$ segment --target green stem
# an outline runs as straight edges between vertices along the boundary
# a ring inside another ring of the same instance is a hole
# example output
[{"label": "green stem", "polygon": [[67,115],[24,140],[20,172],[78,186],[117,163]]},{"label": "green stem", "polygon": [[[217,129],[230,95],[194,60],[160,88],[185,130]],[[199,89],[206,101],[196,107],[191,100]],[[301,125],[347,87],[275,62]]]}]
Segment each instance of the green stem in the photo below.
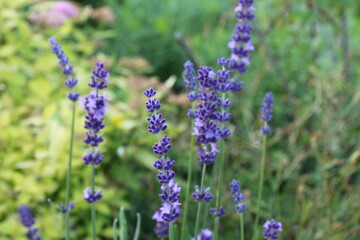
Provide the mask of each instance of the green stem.
[{"label": "green stem", "polygon": [[243,213],[240,213],[240,228],[241,236],[241,240],[244,240],[244,226]]},{"label": "green stem", "polygon": [[174,240],[174,223],[172,220],[169,224],[169,240]]},{"label": "green stem", "polygon": [[[192,165],[193,165],[192,161],[193,157],[194,141],[195,138],[193,134],[191,136],[191,140],[189,156],[188,161],[188,171],[187,180],[185,200],[185,204],[183,221],[181,235],[181,240],[185,240],[185,237],[187,226],[188,210],[189,206],[190,190],[192,175]],[[191,124],[191,132],[194,127],[194,119],[192,119]],[[194,110],[195,104],[194,106],[194,101],[192,104],[192,110]]]},{"label": "green stem", "polygon": [[[202,205],[202,201],[199,201],[198,204],[197,214],[196,217],[195,230],[194,237],[196,238],[198,234],[199,230],[200,221],[201,209]],[[204,191],[204,183],[206,168],[206,166],[208,165],[204,164],[203,165],[201,180],[200,193],[202,194]]]},{"label": "green stem", "polygon": [[77,102],[73,101],[72,112],[72,117],[70,135],[70,144],[68,160],[68,166],[67,173],[66,186],[65,207],[67,209],[65,215],[65,238],[66,240],[70,240],[70,210],[68,209],[69,201],[70,201],[71,187],[72,166],[73,145],[74,139],[74,133],[75,117],[75,113],[76,103]]},{"label": "green stem", "polygon": [[[219,177],[217,193],[216,207],[217,211],[219,211],[221,203],[221,200],[223,192],[222,185],[223,187],[224,170],[223,172],[224,166],[224,158],[225,154],[224,149],[224,139],[221,139],[220,142],[220,149],[219,168],[219,174],[218,172]],[[216,240],[218,239],[219,229],[219,217],[216,216],[214,220],[214,240]],[[224,92],[222,96],[223,102],[225,99],[225,93]],[[221,124],[221,129],[224,129],[224,123]],[[222,113],[224,112],[222,109]]]},{"label": "green stem", "polygon": [[259,218],[260,209],[260,205],[262,200],[262,195],[264,180],[265,165],[266,155],[267,136],[265,133],[263,136],[263,139],[262,154],[261,163],[260,176],[258,192],[258,199],[256,209],[255,215],[256,214],[255,222],[254,226],[252,239],[257,239],[257,235],[258,231],[257,230]]},{"label": "green stem", "polygon": [[[92,228],[93,230],[92,235],[93,240],[96,240],[96,209],[95,202],[93,202],[92,205],[91,209],[92,221]],[[94,195],[95,193],[95,185],[94,181],[95,175],[95,167],[93,163],[92,165],[91,183],[91,190]]]}]

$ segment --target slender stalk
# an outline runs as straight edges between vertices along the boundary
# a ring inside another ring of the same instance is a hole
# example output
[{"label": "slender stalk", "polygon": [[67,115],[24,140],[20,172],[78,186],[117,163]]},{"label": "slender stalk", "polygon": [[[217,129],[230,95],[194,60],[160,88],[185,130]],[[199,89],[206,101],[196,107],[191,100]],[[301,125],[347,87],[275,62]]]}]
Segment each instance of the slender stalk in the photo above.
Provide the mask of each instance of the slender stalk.
[{"label": "slender stalk", "polygon": [[[198,204],[197,214],[196,217],[195,230],[194,237],[196,238],[198,234],[199,230],[200,221],[201,209],[202,205],[202,201],[199,201]],[[200,193],[202,194],[204,190],[204,183],[206,168],[206,166],[208,165],[204,164],[203,165],[201,180]]]},{"label": "slender stalk", "polygon": [[137,215],[137,221],[136,228],[133,240],[138,240],[140,235],[141,221],[141,216],[138,212]]},{"label": "slender stalk", "polygon": [[244,226],[243,213],[240,213],[240,228],[241,236],[241,240],[244,240]]},{"label": "slender stalk", "polygon": [[174,223],[172,220],[169,224],[169,240],[174,240],[175,239],[174,236]]},{"label": "slender stalk", "polygon": [[[257,230],[259,218],[260,209],[260,205],[262,200],[262,195],[264,180],[265,165],[266,155],[267,136],[266,134],[263,134],[263,139],[262,154],[261,163],[260,176],[258,192],[258,199],[256,209],[256,215],[255,222],[254,226],[252,240],[257,239],[257,235],[258,231]],[[266,127],[266,122],[265,125]]]},{"label": "slender stalk", "polygon": [[[189,154],[188,163],[188,168],[187,183],[186,188],[184,213],[182,229],[181,234],[181,240],[185,240],[185,237],[187,226],[188,210],[189,206],[190,190],[192,175],[192,167],[193,163],[192,162],[193,157],[194,141],[195,137],[192,133],[191,137],[191,141]],[[191,124],[191,131],[194,127],[194,119],[192,119]],[[194,110],[195,106],[194,102],[192,102],[192,110]]]},{"label": "slender stalk", "polygon": [[118,220],[116,217],[113,222],[113,240],[117,240],[117,224]]},{"label": "slender stalk", "polygon": [[[223,177],[224,171],[224,158],[225,154],[224,149],[224,139],[221,139],[220,142],[220,149],[219,168],[219,178],[217,192],[217,196],[216,205],[217,211],[219,211],[220,207],[223,189],[222,188],[223,184],[223,180],[224,176]],[[219,217],[216,216],[214,220],[214,240],[216,240],[218,239],[219,229]],[[225,97],[225,93],[222,94],[222,98],[224,101]],[[225,128],[224,127],[224,123],[221,123],[221,129]]]},{"label": "slender stalk", "polygon": [[[95,240],[96,240],[96,209],[95,202],[93,202],[92,205],[91,209],[92,223],[92,230],[93,228],[92,235],[92,239]],[[95,194],[95,185],[94,181],[95,175],[95,168],[94,164],[90,165],[92,166],[91,183],[91,189],[93,194]]]},{"label": "slender stalk", "polygon": [[65,207],[67,210],[65,214],[65,238],[66,240],[70,240],[70,210],[68,209],[69,201],[70,201],[71,187],[72,166],[73,145],[74,139],[74,133],[75,117],[75,113],[76,103],[77,102],[73,101],[72,112],[72,117],[70,135],[70,143],[68,161],[67,177],[66,182],[66,190],[65,203]]}]

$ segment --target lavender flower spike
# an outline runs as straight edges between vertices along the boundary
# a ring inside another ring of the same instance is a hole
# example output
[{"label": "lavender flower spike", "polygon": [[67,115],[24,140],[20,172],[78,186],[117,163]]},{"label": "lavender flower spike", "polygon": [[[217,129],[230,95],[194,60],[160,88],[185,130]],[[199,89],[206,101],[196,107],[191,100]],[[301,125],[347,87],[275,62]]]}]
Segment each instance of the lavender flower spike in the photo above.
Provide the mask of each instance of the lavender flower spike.
[{"label": "lavender flower spike", "polygon": [[252,5],[254,1],[252,0],[239,0],[239,4],[235,9],[235,17],[239,19],[240,23],[236,25],[234,34],[231,41],[229,42],[228,46],[231,50],[231,54],[229,66],[231,70],[236,70],[240,73],[244,73],[248,69],[248,65],[250,64],[249,52],[254,51],[255,49],[252,43],[251,38],[251,33],[252,27],[247,22],[253,20],[255,16],[252,12],[256,9]]},{"label": "lavender flower spike", "polygon": [[19,207],[18,211],[22,225],[26,227],[28,229],[26,233],[27,236],[29,240],[41,240],[41,238],[38,234],[38,228],[34,228],[35,220],[30,210],[27,206],[22,206],[20,207]]},{"label": "lavender flower spike", "polygon": [[[103,141],[103,134],[100,134],[100,130],[106,126],[103,123],[104,115],[106,111],[107,107],[107,101],[110,100],[106,91],[102,95],[99,91],[107,87],[106,83],[108,83],[110,74],[104,67],[104,63],[96,63],[96,70],[92,71],[91,81],[88,85],[93,88],[87,96],[79,102],[85,107],[83,108],[87,111],[87,115],[85,117],[85,122],[84,127],[87,131],[86,132],[86,137],[83,141],[90,146],[87,151],[83,156],[84,163],[87,165],[97,165],[101,163],[104,157],[96,147]],[[95,190],[95,186],[91,186],[93,187],[84,189],[83,198],[90,203],[92,203],[102,198],[102,190]]]},{"label": "lavender flower spike", "polygon": [[79,98],[80,94],[76,93],[73,92],[73,89],[76,85],[78,81],[73,75],[74,66],[73,68],[73,66],[69,64],[69,59],[65,54],[60,44],[56,41],[55,37],[52,37],[48,39],[48,40],[51,45],[52,52],[56,55],[59,60],[59,64],[62,68],[62,72],[69,78],[65,81],[65,85],[71,89],[72,91],[68,94],[68,98],[73,101],[77,101]]},{"label": "lavender flower spike", "polygon": [[273,95],[271,92],[268,92],[264,98],[261,110],[262,112],[261,119],[265,122],[264,124],[260,129],[262,133],[267,135],[270,134],[271,130],[270,126],[267,124],[272,118],[272,109],[274,104],[274,100]]},{"label": "lavender flower spike", "polygon": [[196,91],[196,81],[194,65],[191,61],[190,62],[189,60],[185,62],[184,67],[184,73],[183,71],[184,80],[186,87],[186,88],[189,92],[187,96],[190,101],[192,102],[196,100],[199,96],[199,95]]},{"label": "lavender flower spike", "polygon": [[147,119],[149,123],[148,128],[148,132],[158,135],[158,142],[153,145],[153,153],[159,157],[154,161],[154,166],[158,171],[157,178],[160,184],[162,184],[160,197],[162,201],[162,206],[159,211],[155,212],[153,219],[157,221],[157,225],[154,231],[159,236],[163,236],[167,234],[168,230],[171,231],[172,222],[180,216],[180,205],[179,201],[181,188],[178,185],[174,178],[176,172],[171,169],[174,167],[175,161],[164,155],[171,149],[170,138],[164,134],[161,138],[161,132],[167,128],[167,125],[165,125],[166,119],[162,117],[161,113],[157,114],[157,110],[161,109],[161,104],[159,100],[152,98],[156,95],[156,91],[152,88],[145,90],[144,94],[148,99],[146,106],[148,112],[153,112],[152,116]]},{"label": "lavender flower spike", "polygon": [[234,201],[234,202],[238,203],[235,207],[237,211],[237,212],[241,213],[246,211],[246,207],[245,204],[241,203],[244,199],[244,195],[241,193],[240,182],[234,179],[233,179],[231,183],[229,185],[231,189],[232,197]]},{"label": "lavender flower spike", "polygon": [[263,236],[264,238],[268,238],[269,240],[278,239],[278,232],[284,231],[283,230],[281,222],[277,222],[273,219],[271,220],[267,220],[263,226],[264,227]]}]

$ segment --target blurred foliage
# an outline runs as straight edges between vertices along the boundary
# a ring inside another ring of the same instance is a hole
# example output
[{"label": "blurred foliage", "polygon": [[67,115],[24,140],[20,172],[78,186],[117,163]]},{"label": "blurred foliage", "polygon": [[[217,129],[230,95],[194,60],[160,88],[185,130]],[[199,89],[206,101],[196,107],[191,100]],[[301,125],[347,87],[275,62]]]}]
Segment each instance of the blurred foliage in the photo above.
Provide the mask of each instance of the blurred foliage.
[{"label": "blurred foliage", "polygon": [[[87,83],[95,60],[105,61],[112,75],[110,91],[111,101],[106,124],[103,150],[107,157],[97,171],[96,185],[104,190],[104,199],[97,204],[99,239],[111,239],[111,224],[120,206],[126,206],[130,233],[134,232],[136,211],[143,215],[142,239],[153,239],[151,214],[159,205],[157,194],[159,189],[152,164],[154,157],[150,151],[155,137],[146,133],[146,122],[147,113],[144,109],[142,91],[151,86],[159,90],[164,105],[164,111],[169,123],[168,132],[173,142],[171,157],[177,160],[177,178],[183,186],[186,178],[186,155],[190,135],[189,122],[185,116],[188,103],[182,94],[176,95],[171,90],[182,91],[181,73],[183,64],[189,56],[174,38],[174,33],[180,33],[200,65],[207,64],[214,66],[217,58],[230,55],[227,45],[234,28],[233,7],[236,1],[194,0],[153,0],[93,1],[95,8],[107,3],[117,17],[111,25],[89,19],[91,7],[84,5],[80,16],[57,28],[30,23],[29,16],[40,7],[34,0],[0,1],[0,185],[0,240],[25,239],[15,212],[20,204],[28,204],[34,211],[44,239],[62,239],[62,216],[56,209],[63,201],[64,195],[70,120],[70,102],[65,98],[67,91],[55,57],[50,52],[47,40],[53,34],[63,46],[75,68],[79,83],[77,88],[83,96],[88,92]],[[359,185],[360,177],[360,88],[359,77],[360,51],[360,3],[356,0],[339,1],[302,0],[294,2],[282,0],[255,2],[257,16],[254,26],[254,42],[257,49],[251,57],[252,64],[246,75],[238,77],[247,83],[241,96],[233,95],[232,122],[233,135],[227,143],[227,164],[224,189],[229,191],[227,183],[234,177],[240,180],[247,199],[246,229],[251,230],[255,208],[253,196],[257,189],[258,170],[260,159],[259,110],[265,91],[273,91],[276,99],[272,134],[269,143],[266,187],[261,220],[273,218],[284,223],[283,239],[344,239],[357,240],[359,235],[360,207]],[[90,207],[81,198],[82,189],[89,185],[90,169],[83,165],[81,156],[85,150],[82,126],[84,111],[77,107],[74,160],[73,197],[76,204],[72,217],[74,239],[89,239]],[[222,239],[232,239],[239,234],[236,215],[226,214],[222,222]],[[224,203],[231,210],[230,192],[224,196]]]}]

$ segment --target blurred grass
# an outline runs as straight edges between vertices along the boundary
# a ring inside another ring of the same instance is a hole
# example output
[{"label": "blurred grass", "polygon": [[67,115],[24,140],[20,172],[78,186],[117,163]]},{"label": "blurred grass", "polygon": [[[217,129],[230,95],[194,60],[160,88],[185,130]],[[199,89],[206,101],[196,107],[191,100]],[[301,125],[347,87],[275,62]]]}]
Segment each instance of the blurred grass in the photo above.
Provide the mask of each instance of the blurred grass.
[{"label": "blurred grass", "polygon": [[[98,229],[102,229],[100,239],[110,239],[112,219],[117,216],[119,206],[126,206],[130,233],[134,231],[137,210],[143,215],[142,239],[153,239],[151,214],[159,206],[151,146],[156,139],[146,133],[146,113],[143,107],[142,91],[151,85],[160,90],[169,124],[169,134],[173,142],[171,157],[177,160],[177,178],[183,186],[186,178],[186,159],[182,153],[187,150],[190,131],[186,113],[186,102],[165,104],[170,98],[181,99],[165,86],[173,86],[171,75],[176,74],[175,90],[181,93],[183,85],[180,78],[183,62],[189,58],[173,37],[176,32],[181,33],[199,63],[214,66],[217,58],[229,56],[227,45],[236,22],[233,16],[234,1],[184,0],[172,1],[108,0],[101,3],[111,5],[117,17],[113,24],[107,25],[84,19],[74,21],[70,20],[57,29],[29,23],[28,18],[34,8],[31,0],[18,0],[9,2],[0,1],[0,135],[0,240],[25,239],[19,225],[16,210],[20,204],[29,204],[36,214],[44,239],[62,239],[61,214],[56,212],[56,205],[62,204],[64,195],[70,109],[63,78],[49,49],[47,38],[55,35],[74,64],[80,82],[78,88],[83,95],[87,93],[87,82],[95,59],[107,60],[112,76],[110,90],[112,100],[108,115],[104,151],[106,159],[97,172],[97,183],[105,192],[104,199],[98,203]],[[359,193],[360,169],[360,90],[359,75],[360,49],[357,44],[360,40],[360,9],[358,1],[318,1],[304,0],[293,2],[282,0],[271,0],[264,2],[256,1],[257,15],[254,25],[254,42],[257,49],[251,57],[251,66],[246,75],[240,77],[247,85],[240,95],[232,95],[232,138],[226,143],[228,148],[224,189],[228,190],[228,183],[233,178],[239,179],[247,198],[248,211],[245,217],[246,229],[251,230],[253,219],[260,158],[259,111],[263,94],[273,90],[275,98],[273,132],[270,138],[264,198],[261,221],[272,217],[285,224],[281,239],[346,239],[355,240],[359,239],[360,205]],[[76,208],[73,214],[74,238],[89,239],[89,207],[81,198],[82,189],[89,184],[89,173],[82,163],[81,156],[84,151],[82,123],[83,113],[78,106],[74,171],[74,197]],[[130,69],[118,63],[119,58],[139,56],[146,58],[152,66],[152,72]],[[222,239],[232,239],[239,234],[236,215],[225,214],[222,224]],[[231,209],[230,193],[227,191],[223,202]],[[140,76],[159,76],[163,84],[156,80]],[[349,69],[345,73],[345,63],[349,61]],[[250,232],[246,230],[246,237],[250,238]],[[345,42],[349,47],[346,54]]]}]

